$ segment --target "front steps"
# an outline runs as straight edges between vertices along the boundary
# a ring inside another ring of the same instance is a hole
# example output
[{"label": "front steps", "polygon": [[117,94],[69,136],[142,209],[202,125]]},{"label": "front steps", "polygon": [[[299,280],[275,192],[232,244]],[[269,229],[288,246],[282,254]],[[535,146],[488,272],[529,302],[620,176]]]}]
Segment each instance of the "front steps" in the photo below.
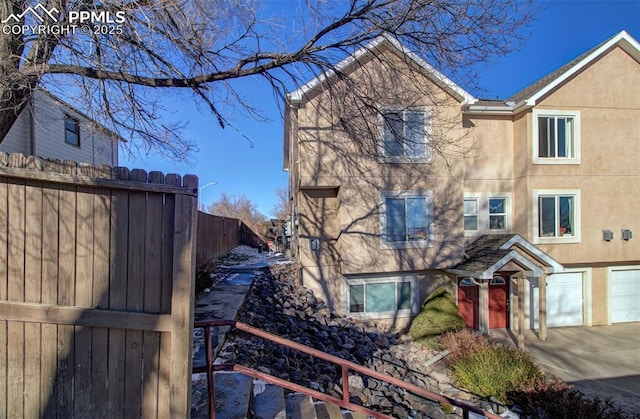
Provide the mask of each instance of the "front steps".
[{"label": "front steps", "polygon": [[[246,418],[265,419],[366,419],[366,415],[343,410],[339,406],[315,400],[308,396],[298,393],[291,393],[285,396],[284,389],[276,385],[253,379],[243,374],[232,372],[216,372],[215,376],[216,406],[216,419],[242,419]],[[192,412],[192,418],[203,419],[207,418],[206,407],[204,412]]]}]

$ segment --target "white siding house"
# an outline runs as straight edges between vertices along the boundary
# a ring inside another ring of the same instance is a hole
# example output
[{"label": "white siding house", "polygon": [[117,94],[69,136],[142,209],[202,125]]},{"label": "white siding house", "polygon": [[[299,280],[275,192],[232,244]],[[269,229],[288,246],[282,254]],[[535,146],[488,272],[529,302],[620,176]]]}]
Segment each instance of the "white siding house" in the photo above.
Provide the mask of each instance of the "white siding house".
[{"label": "white siding house", "polygon": [[106,164],[112,166],[118,166],[118,145],[120,141],[125,141],[121,137],[102,127],[86,115],[47,92],[42,90],[36,90],[33,95],[29,105],[25,107],[5,138],[0,144],[0,150],[9,153],[21,153],[25,155],[36,155],[40,157],[89,163],[93,165]]}]

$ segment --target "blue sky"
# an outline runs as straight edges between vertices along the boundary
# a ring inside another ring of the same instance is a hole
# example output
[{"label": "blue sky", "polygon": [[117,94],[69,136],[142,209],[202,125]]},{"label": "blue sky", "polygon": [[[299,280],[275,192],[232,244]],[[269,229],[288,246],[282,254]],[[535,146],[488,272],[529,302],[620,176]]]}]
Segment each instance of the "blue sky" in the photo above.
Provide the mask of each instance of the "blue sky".
[{"label": "blue sky", "polygon": [[[220,129],[209,114],[199,112],[188,100],[177,97],[166,106],[174,108],[174,112],[168,116],[171,120],[189,123],[185,134],[198,145],[199,151],[190,162],[178,163],[153,155],[131,158],[122,153],[120,164],[127,167],[161,171],[165,173],[194,174],[198,176],[201,186],[216,182],[201,190],[201,202],[207,205],[217,200],[222,192],[229,194],[244,194],[257,204],[258,210],[268,216],[277,201],[275,189],[287,186],[287,175],[282,168],[283,123],[278,104],[266,82],[259,78],[240,81],[238,87],[246,100],[262,110],[268,121],[257,121],[243,115],[231,115],[234,128]],[[480,70],[478,84],[483,90],[469,89],[477,97],[505,99],[623,29],[640,41],[640,0],[629,1],[552,0],[536,2],[541,8],[529,30],[531,36],[521,49]],[[287,7],[288,1],[273,2],[272,7]]]}]

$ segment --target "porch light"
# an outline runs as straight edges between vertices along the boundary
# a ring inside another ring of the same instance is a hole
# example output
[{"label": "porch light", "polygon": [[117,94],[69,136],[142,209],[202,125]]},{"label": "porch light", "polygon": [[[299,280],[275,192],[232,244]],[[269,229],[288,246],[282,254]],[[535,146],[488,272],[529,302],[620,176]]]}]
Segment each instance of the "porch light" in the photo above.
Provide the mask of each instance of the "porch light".
[{"label": "porch light", "polygon": [[631,239],[632,237],[632,231],[628,229],[623,229],[622,232],[622,239],[627,241]]},{"label": "porch light", "polygon": [[603,230],[603,240],[608,241],[614,240],[613,239],[613,232],[610,230]]}]

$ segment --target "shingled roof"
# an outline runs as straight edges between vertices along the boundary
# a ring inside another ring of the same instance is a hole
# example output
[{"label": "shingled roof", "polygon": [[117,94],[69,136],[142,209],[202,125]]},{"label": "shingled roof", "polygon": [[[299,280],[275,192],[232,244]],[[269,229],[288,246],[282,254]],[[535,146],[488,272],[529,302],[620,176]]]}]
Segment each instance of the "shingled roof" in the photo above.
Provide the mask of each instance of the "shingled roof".
[{"label": "shingled roof", "polygon": [[465,247],[465,259],[449,271],[457,274],[468,275],[478,278],[491,278],[495,272],[510,262],[515,262],[526,270],[533,271],[536,276],[545,272],[550,273],[563,271],[563,266],[532,244],[517,234],[485,234]]}]

